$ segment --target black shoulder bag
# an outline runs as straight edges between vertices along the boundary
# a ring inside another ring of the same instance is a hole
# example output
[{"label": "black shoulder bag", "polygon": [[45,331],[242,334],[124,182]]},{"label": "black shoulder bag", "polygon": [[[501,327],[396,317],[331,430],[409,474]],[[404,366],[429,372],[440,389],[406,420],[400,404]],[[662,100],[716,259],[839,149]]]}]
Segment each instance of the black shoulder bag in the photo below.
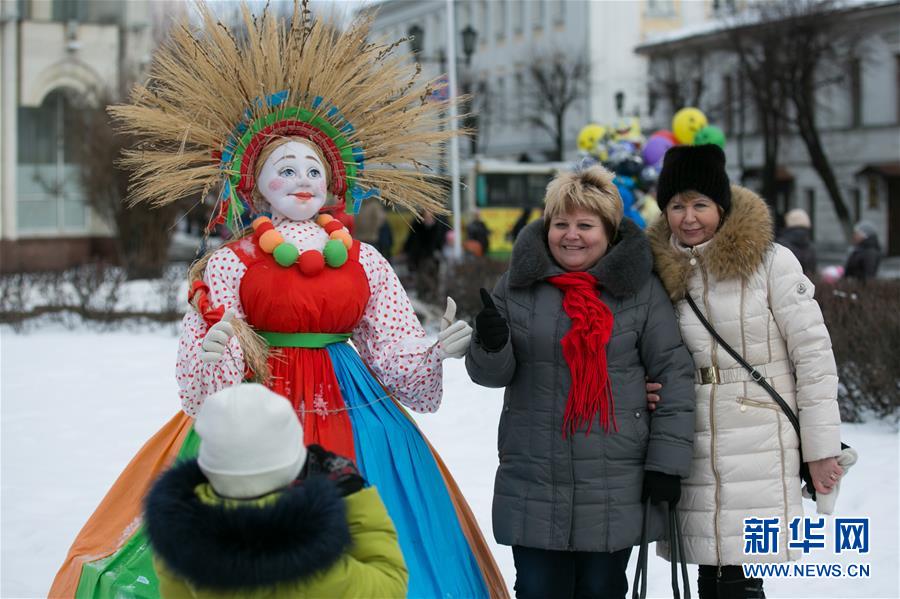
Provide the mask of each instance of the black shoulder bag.
[{"label": "black shoulder bag", "polygon": [[[780,407],[794,428],[799,440],[801,439],[799,419],[780,395],[765,379],[762,374],[757,371],[718,334],[701,312],[690,294],[686,293],[685,298],[700,321],[724,350],[730,355],[744,368],[749,372],[754,381],[758,383],[772,398]],[[800,477],[806,484],[808,493],[813,501],[817,498],[808,465],[803,459],[802,446],[801,442],[800,453]],[[841,442],[841,450],[850,446]]]}]

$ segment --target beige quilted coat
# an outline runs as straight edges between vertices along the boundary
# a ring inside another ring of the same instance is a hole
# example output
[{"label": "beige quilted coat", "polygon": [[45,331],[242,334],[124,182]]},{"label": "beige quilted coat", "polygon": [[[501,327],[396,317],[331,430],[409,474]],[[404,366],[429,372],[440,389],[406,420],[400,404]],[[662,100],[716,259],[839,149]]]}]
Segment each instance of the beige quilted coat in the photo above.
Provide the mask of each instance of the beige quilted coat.
[{"label": "beige quilted coat", "polygon": [[[787,551],[788,528],[791,518],[802,516],[797,435],[778,405],[713,339],[684,299],[688,292],[723,339],[763,374],[796,413],[798,407],[805,461],[812,461],[840,454],[840,440],[836,369],[830,339],[810,281],[803,274],[800,264],[789,250],[772,242],[771,218],[764,202],[750,191],[733,185],[732,210],[713,239],[690,250],[676,243],[663,216],[649,230],[656,268],[676,308],[682,336],[697,366],[694,450],[691,475],[684,481],[679,510],[688,562],[712,565],[734,565],[751,562],[783,562],[801,557],[799,551]],[[780,518],[781,533],[777,555],[744,555],[744,519],[750,517]],[[665,556],[668,548],[660,543],[659,552]]]}]

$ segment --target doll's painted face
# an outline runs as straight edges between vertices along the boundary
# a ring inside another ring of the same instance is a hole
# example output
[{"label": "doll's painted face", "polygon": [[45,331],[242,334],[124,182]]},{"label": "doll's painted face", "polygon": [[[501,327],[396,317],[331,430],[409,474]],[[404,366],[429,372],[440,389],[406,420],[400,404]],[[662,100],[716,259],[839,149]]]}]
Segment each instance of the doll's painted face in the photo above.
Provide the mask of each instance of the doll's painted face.
[{"label": "doll's painted face", "polygon": [[275,149],[262,166],[258,179],[258,189],[260,193],[270,205],[273,217],[279,216],[296,221],[308,220],[314,217],[325,203],[327,198],[327,187],[326,170],[316,153],[309,144],[297,141],[290,141]]}]

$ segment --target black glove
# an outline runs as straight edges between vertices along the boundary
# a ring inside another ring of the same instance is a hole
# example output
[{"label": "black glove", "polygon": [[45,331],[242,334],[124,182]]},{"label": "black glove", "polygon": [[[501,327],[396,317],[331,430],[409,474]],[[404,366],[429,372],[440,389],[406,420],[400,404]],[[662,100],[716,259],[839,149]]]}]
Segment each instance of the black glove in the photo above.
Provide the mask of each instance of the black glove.
[{"label": "black glove", "polygon": [[656,504],[663,502],[668,502],[670,507],[674,506],[679,502],[681,491],[681,481],[680,477],[655,471],[645,471],[642,495],[642,502],[650,497],[651,503]]},{"label": "black glove", "polygon": [[503,348],[509,339],[509,326],[497,309],[489,292],[481,287],[480,292],[483,305],[483,309],[478,314],[475,319],[478,342],[487,352],[496,352]]},{"label": "black glove", "polygon": [[308,453],[307,461],[302,470],[299,478],[305,479],[315,475],[323,475],[333,482],[342,496],[348,496],[362,489],[366,484],[352,460],[326,450],[320,446],[314,444],[307,447]]}]

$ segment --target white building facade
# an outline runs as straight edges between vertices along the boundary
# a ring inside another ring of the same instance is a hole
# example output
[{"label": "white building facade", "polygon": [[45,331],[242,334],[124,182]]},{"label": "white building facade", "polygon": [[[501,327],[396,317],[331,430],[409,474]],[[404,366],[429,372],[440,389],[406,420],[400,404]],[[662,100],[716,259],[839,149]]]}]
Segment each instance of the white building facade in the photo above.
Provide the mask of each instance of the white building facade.
[{"label": "white building facade", "polygon": [[[867,220],[877,227],[882,247],[887,255],[900,255],[900,27],[900,1],[849,4],[841,25],[862,32],[861,60],[854,66],[848,58],[849,77],[842,85],[823,88],[819,93],[817,119],[825,152],[834,170],[852,221]],[[699,32],[675,31],[640,45],[638,52],[648,60],[648,80],[652,81],[672,57],[704,55],[703,81],[705,88],[699,108],[707,114],[711,123],[723,128],[728,138],[726,151],[731,179],[755,189],[763,162],[763,143],[752,102],[747,94],[742,94],[739,69],[721,27]],[[821,250],[839,250],[848,245],[827,190],[812,165],[805,144],[797,133],[788,128],[781,134],[778,155],[778,190],[775,198],[766,198],[777,218],[793,207],[804,208],[812,218],[814,240]],[[679,106],[669,106],[665,98],[660,98],[658,109],[663,126]]]},{"label": "white building facade", "polygon": [[80,132],[73,114],[73,98],[88,98],[100,91],[117,88],[126,68],[141,68],[149,58],[153,30],[149,12],[153,3],[95,0],[4,0],[0,5],[0,151],[0,271],[5,272],[56,269],[87,261],[93,257],[112,254],[111,229],[90,209],[80,185],[76,162]]}]

